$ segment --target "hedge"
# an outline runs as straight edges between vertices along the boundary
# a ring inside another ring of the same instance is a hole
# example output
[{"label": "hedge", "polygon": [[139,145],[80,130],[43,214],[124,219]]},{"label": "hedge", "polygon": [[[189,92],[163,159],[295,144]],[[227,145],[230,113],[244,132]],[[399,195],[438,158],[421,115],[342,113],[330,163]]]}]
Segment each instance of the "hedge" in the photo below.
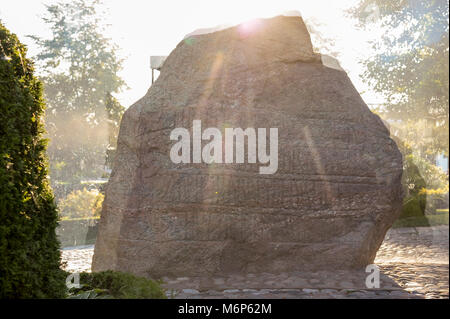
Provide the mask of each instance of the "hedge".
[{"label": "hedge", "polygon": [[42,120],[44,113],[44,103],[42,95],[42,85],[35,77],[33,63],[26,58],[26,49],[12,32],[11,34],[0,21],[0,298],[55,298],[64,297],[66,292],[65,281],[65,274],[60,268],[60,252],[55,230],[57,226],[57,212],[52,192],[47,179],[46,141],[42,137],[44,130]]},{"label": "hedge", "polygon": [[61,245],[61,247],[67,247],[81,245],[90,245],[95,244],[96,239],[97,235],[98,229],[99,218],[79,218],[75,219],[63,219],[59,222],[59,226],[56,230],[57,235]]}]

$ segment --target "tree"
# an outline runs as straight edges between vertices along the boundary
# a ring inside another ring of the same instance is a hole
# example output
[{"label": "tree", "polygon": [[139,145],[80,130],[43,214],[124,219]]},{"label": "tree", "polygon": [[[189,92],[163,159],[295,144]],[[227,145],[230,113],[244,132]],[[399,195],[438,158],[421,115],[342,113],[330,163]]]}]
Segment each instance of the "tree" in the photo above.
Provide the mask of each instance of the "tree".
[{"label": "tree", "polygon": [[408,135],[415,125],[424,125],[429,140],[421,145],[414,144],[424,141],[412,139],[408,141],[422,157],[432,158],[441,153],[448,155],[449,141],[449,35],[448,13],[449,4],[448,0],[364,0],[349,12],[360,21],[360,26],[367,28],[376,26],[384,32],[380,40],[373,43],[374,50],[378,53],[364,63],[366,70],[362,77],[375,91],[381,93],[386,97],[387,103],[378,111],[384,117],[390,120],[405,122],[403,135]]},{"label": "tree", "polygon": [[418,216],[424,216],[427,211],[431,212],[436,209],[435,205],[444,200],[444,195],[449,191],[448,177],[442,169],[431,163],[427,160],[415,155],[410,145],[399,137],[393,136],[394,139],[403,155],[403,168],[402,183],[404,191],[404,204],[400,218]]},{"label": "tree", "polygon": [[104,197],[104,195],[97,190],[94,189],[89,191],[85,188],[82,190],[76,190],[71,193],[64,199],[58,205],[60,209],[60,215],[62,219],[81,218],[85,218],[100,217],[100,214]]},{"label": "tree", "polygon": [[60,253],[55,231],[57,224],[57,212],[52,192],[47,181],[46,140],[42,138],[44,131],[42,120],[44,112],[44,104],[42,96],[42,85],[34,76],[34,67],[32,62],[26,58],[26,50],[14,34],[11,34],[0,22],[0,226],[0,298],[56,298],[65,296],[65,274],[60,268]]},{"label": "tree", "polygon": [[67,181],[79,180],[84,177],[99,177],[104,173],[103,168],[108,141],[109,125],[105,97],[118,92],[126,85],[118,75],[122,67],[122,60],[118,58],[116,45],[104,36],[105,27],[101,23],[103,16],[99,11],[101,7],[101,1],[76,0],[68,2],[61,2],[47,6],[47,16],[43,18],[53,34],[49,40],[31,36],[42,49],[36,58],[43,70],[41,78],[45,86],[45,95],[48,102],[48,109],[46,122],[51,140],[49,150],[52,178]]}]

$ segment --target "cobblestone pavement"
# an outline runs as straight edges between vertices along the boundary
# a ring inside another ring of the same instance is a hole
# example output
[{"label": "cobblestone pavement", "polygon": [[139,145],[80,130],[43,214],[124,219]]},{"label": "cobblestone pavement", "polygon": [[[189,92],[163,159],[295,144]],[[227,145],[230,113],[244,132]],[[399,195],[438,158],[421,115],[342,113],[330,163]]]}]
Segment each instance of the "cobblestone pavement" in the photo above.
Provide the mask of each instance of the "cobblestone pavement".
[{"label": "cobblestone pavement", "polygon": [[62,249],[62,268],[71,273],[77,272],[81,273],[82,272],[91,272],[91,266],[94,249],[93,245],[85,246],[69,247]]},{"label": "cobblestone pavement", "polygon": [[379,266],[382,273],[387,275],[396,281],[405,291],[422,294],[426,298],[449,298],[449,226],[437,226],[433,227],[403,228],[391,230],[387,233],[384,241],[377,254],[375,262]]},{"label": "cobblestone pavement", "polygon": [[[375,263],[380,268],[380,289],[367,289],[365,284],[366,278],[369,274],[363,271],[309,272],[299,272],[285,273],[276,275],[268,274],[206,278],[163,278],[168,296],[175,298],[303,298],[311,299],[328,298],[449,298],[449,226],[439,226],[435,227],[403,228],[390,230],[378,252]],[[93,250],[93,246],[66,248],[62,252],[63,268],[71,272],[90,271]]]}]

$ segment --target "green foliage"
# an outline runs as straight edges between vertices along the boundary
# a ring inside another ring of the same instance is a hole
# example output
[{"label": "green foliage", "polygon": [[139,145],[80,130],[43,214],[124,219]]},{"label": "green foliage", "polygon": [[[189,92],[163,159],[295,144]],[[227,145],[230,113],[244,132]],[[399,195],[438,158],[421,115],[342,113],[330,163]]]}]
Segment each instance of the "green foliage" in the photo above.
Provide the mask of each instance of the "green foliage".
[{"label": "green foliage", "polygon": [[91,290],[78,292],[77,294],[72,295],[67,298],[69,299],[112,299],[112,296],[108,294],[108,291],[103,289],[93,289]]},{"label": "green foliage", "polygon": [[418,223],[423,226],[428,225],[426,213],[433,213],[436,205],[448,191],[448,175],[435,165],[436,156],[443,153],[448,157],[449,139],[449,49],[448,0],[361,0],[358,5],[350,10],[350,14],[359,20],[361,27],[366,29],[375,28],[381,31],[382,36],[372,43],[376,54],[362,63],[366,69],[361,77],[374,91],[383,94],[387,102],[376,110],[379,115],[391,125],[391,134],[395,139],[404,157],[403,185],[405,193],[404,203],[400,220],[409,220],[410,224]]},{"label": "green foliage", "polygon": [[426,212],[431,214],[435,210],[434,205],[437,200],[442,199],[444,194],[448,192],[449,187],[448,176],[441,168],[433,164],[428,160],[416,155],[410,145],[396,137],[394,138],[403,155],[403,168],[402,183],[405,196],[402,211],[400,218],[407,218],[411,217],[424,216]]},{"label": "green foliage", "polygon": [[449,225],[449,215],[448,211],[439,214],[423,216],[416,216],[398,219],[393,225],[392,228],[411,227],[423,227],[443,225]]},{"label": "green foliage", "polygon": [[59,202],[60,216],[63,219],[67,219],[96,217],[100,216],[104,195],[97,190],[93,190],[89,191],[85,188],[82,190],[77,190],[72,192],[64,199]]},{"label": "green foliage", "polygon": [[56,231],[61,247],[71,247],[79,245],[91,245],[95,244],[97,236],[98,228],[99,217],[90,217],[86,218],[75,218],[71,219],[67,218],[63,218],[59,223],[59,226]]},{"label": "green foliage", "polygon": [[402,212],[399,218],[400,219],[412,217],[418,217],[425,216],[426,197],[422,197],[415,195],[417,196],[410,196],[404,200],[403,206],[402,208]]},{"label": "green foliage", "polygon": [[112,271],[103,271],[105,272],[91,273],[80,273],[80,284],[83,286],[79,289],[71,289],[72,298],[88,299],[89,298],[106,298],[129,299],[166,299],[165,290],[161,288],[160,283],[142,277],[138,277],[128,273]]},{"label": "green foliage", "polygon": [[44,71],[42,78],[45,84],[45,93],[49,101],[49,113],[61,113],[65,115],[74,111],[79,111],[88,114],[95,113],[90,119],[91,122],[103,120],[105,96],[111,92],[116,92],[126,83],[116,74],[122,69],[122,60],[117,57],[117,46],[111,43],[103,34],[105,29],[101,22],[104,17],[99,13],[101,1],[76,0],[68,2],[60,2],[47,6],[47,16],[42,19],[49,26],[52,33],[52,39],[47,39],[31,36],[41,48],[41,52],[37,55],[37,59]]},{"label": "green foliage", "polygon": [[419,168],[415,165],[414,161],[414,157],[411,155],[407,155],[404,159],[404,169],[402,177],[402,183],[404,190],[405,195],[404,200],[402,211],[400,218],[404,218],[414,216],[422,216],[425,214],[426,204],[426,195],[420,192],[423,189],[427,187],[426,183],[424,179],[420,173]]},{"label": "green foliage", "polygon": [[48,39],[32,36],[41,49],[37,59],[42,71],[41,78],[45,87],[45,96],[48,102],[48,111],[46,115],[46,124],[51,142],[49,146],[50,170],[52,181],[66,181],[72,183],[87,178],[97,178],[104,175],[105,154],[109,143],[111,126],[118,127],[120,110],[114,104],[111,109],[107,103],[112,99],[111,94],[119,92],[126,84],[117,74],[122,68],[122,61],[117,55],[118,47],[104,36],[105,28],[102,22],[104,16],[100,11],[102,7],[101,1],[76,0],[67,2],[60,2],[47,6],[47,14],[43,19],[50,29],[52,36]]},{"label": "green foliage", "polygon": [[361,0],[359,5],[351,10],[351,14],[358,19],[364,28],[376,28],[384,32],[379,40],[373,43],[374,48],[378,53],[362,63],[367,68],[362,77],[375,91],[384,95],[388,101],[381,111],[385,119],[410,122],[409,127],[405,125],[404,135],[408,135],[410,130],[420,121],[426,121],[428,134],[431,138],[421,145],[416,144],[425,140],[411,139],[407,141],[415,148],[423,147],[426,153],[436,155],[444,152],[448,157],[449,139],[449,15],[449,5],[448,0]]},{"label": "green foliage", "polygon": [[44,132],[42,118],[44,111],[44,104],[42,96],[42,84],[33,76],[34,68],[32,62],[26,58],[26,50],[14,34],[11,34],[0,22],[0,298],[56,298],[65,296],[64,272],[60,268],[60,259],[59,244],[56,237],[57,213],[52,192],[47,182],[46,141],[42,137]]},{"label": "green foliage", "polygon": [[434,164],[424,157],[419,155],[421,153],[411,148],[407,142],[403,142],[394,136],[394,138],[403,155],[404,163],[403,185],[404,185],[406,194],[416,194],[435,195],[440,194],[442,195],[448,192],[449,188],[449,182],[447,173],[444,172],[442,168]]},{"label": "green foliage", "polygon": [[418,169],[421,173],[425,181],[426,185],[425,189],[420,189],[419,192],[427,194],[436,193],[442,193],[444,194],[448,192],[449,184],[448,175],[439,167],[431,163],[427,160],[421,157],[412,155],[407,155],[406,159],[414,162]]}]

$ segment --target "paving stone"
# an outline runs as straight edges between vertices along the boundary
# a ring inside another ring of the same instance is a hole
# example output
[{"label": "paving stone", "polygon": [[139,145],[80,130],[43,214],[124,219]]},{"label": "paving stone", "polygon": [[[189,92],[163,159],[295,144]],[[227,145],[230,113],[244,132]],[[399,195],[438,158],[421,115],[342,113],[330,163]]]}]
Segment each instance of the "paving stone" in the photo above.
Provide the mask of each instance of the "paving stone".
[{"label": "paving stone", "polygon": [[[377,254],[375,262],[380,269],[381,277],[380,290],[374,289],[364,289],[365,278],[368,274],[363,271],[350,274],[348,271],[322,272],[296,272],[277,274],[248,274],[244,276],[240,276],[209,278],[192,278],[186,277],[176,278],[162,277],[165,286],[169,289],[166,293],[167,297],[192,299],[211,298],[334,298],[342,299],[351,298],[425,298],[430,299],[449,298],[449,255],[448,226],[439,226],[432,229],[393,229],[389,230],[385,239]],[[93,246],[83,246],[62,250],[62,268],[70,272],[90,272],[93,252]]]},{"label": "paving stone", "polygon": [[319,292],[319,290],[317,289],[303,289],[303,292],[311,294]]},{"label": "paving stone", "polygon": [[184,289],[183,288],[182,293],[189,294],[199,294],[199,291],[194,289]]},{"label": "paving stone", "polygon": [[239,289],[227,289],[222,292],[226,293],[235,293],[239,292]]}]

